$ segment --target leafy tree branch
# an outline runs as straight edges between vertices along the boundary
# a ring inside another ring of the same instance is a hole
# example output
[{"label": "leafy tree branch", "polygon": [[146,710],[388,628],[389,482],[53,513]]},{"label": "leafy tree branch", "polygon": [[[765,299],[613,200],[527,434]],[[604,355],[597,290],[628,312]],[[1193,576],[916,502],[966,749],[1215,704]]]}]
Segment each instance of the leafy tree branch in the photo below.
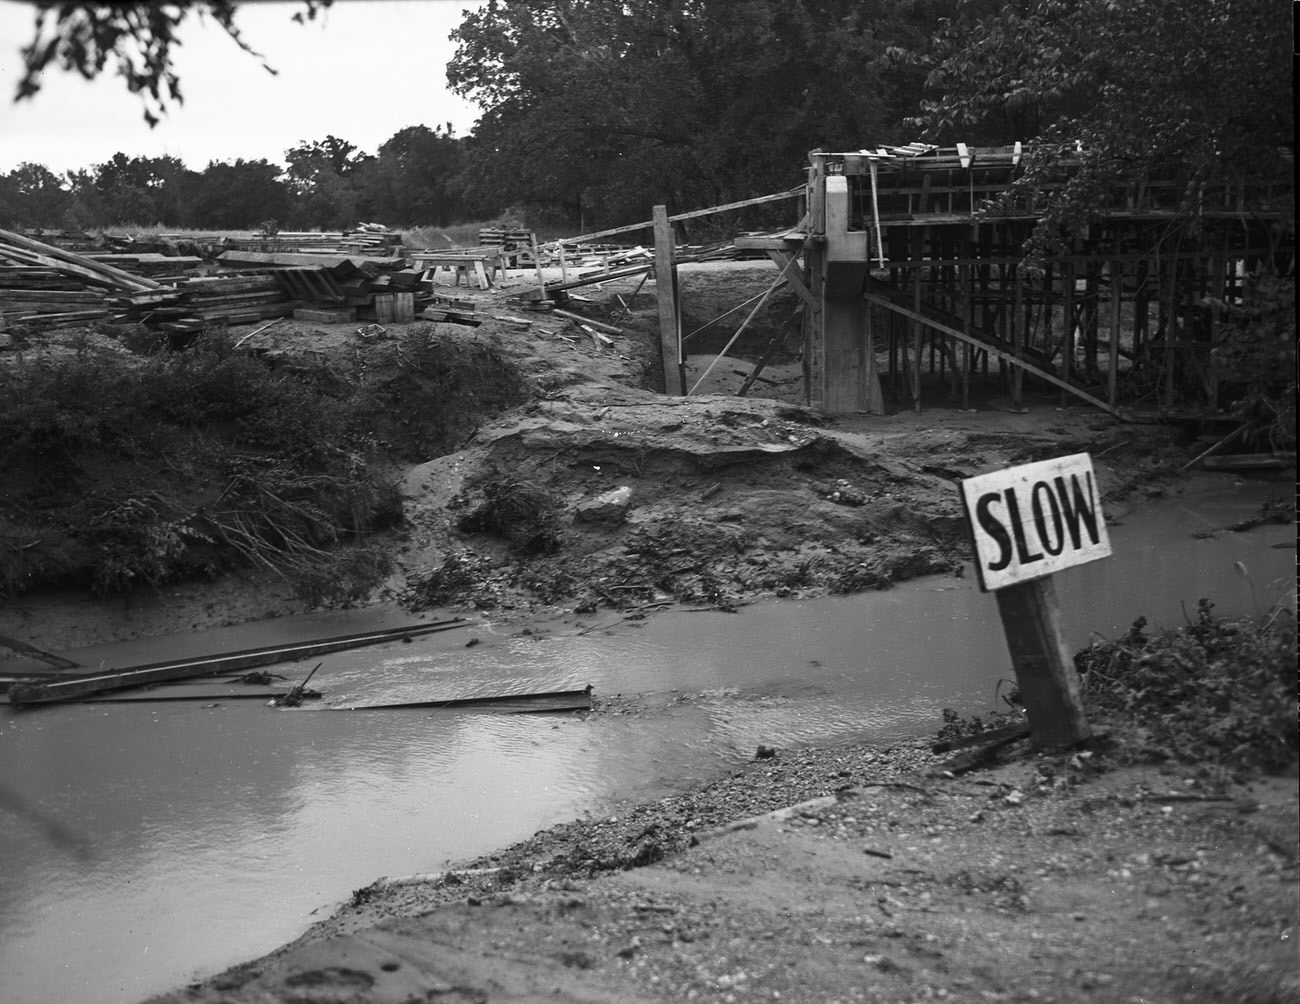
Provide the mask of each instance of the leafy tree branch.
[{"label": "leafy tree branch", "polygon": [[[40,91],[42,73],[53,67],[93,80],[111,68],[142,101],[144,119],[153,127],[172,102],[183,104],[180,80],[173,63],[173,47],[179,44],[178,29],[192,15],[213,20],[244,52],[260,60],[264,58],[245,40],[234,20],[239,6],[235,0],[179,0],[170,3],[148,2],[119,3],[37,0],[32,40],[20,49],[24,70],[14,100],[30,99]],[[305,8],[293,17],[300,22],[314,18],[334,0],[301,0]],[[262,66],[270,73],[277,72],[264,61]]]}]

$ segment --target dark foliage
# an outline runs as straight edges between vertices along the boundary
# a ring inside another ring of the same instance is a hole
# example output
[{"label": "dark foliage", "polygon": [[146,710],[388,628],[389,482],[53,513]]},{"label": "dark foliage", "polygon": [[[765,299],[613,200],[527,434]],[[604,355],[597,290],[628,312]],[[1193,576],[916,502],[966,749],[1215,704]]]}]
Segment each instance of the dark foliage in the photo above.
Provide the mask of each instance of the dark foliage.
[{"label": "dark foliage", "polygon": [[1298,748],[1296,690],[1296,625],[1293,609],[1279,609],[1260,620],[1227,621],[1213,617],[1213,604],[1202,599],[1193,622],[1181,630],[1148,633],[1145,618],[1139,618],[1121,638],[1095,645],[1075,655],[1089,705],[1132,721],[1148,735],[1146,751],[1187,762],[1211,762],[1242,771],[1288,769],[1295,765]]},{"label": "dark foliage", "polygon": [[538,555],[556,552],[562,543],[561,523],[558,506],[550,495],[538,486],[525,482],[508,479],[493,479],[481,486],[482,502],[459,521],[459,529],[471,533],[488,533],[507,540],[515,552],[525,555]]},{"label": "dark foliage", "polygon": [[[314,602],[343,602],[365,593],[388,573],[387,558],[357,543],[368,533],[392,526],[401,520],[401,503],[390,473],[397,459],[423,447],[431,457],[452,448],[480,412],[466,398],[478,372],[497,369],[508,400],[523,397],[525,386],[486,346],[430,338],[426,328],[413,328],[408,340],[377,359],[371,373],[343,380],[321,366],[273,369],[253,356],[234,351],[228,335],[212,331],[186,352],[140,356],[83,349],[72,355],[13,365],[0,370],[0,464],[7,474],[0,486],[0,596],[61,584],[83,586],[107,593],[241,568],[262,568],[281,573]],[[374,417],[414,411],[438,431],[384,428],[387,438],[377,437]]]},{"label": "dark foliage", "polygon": [[[239,6],[236,0],[173,0],[169,2],[85,2],[81,0],[39,0],[34,5],[35,19],[32,39],[21,49],[25,72],[17,88],[16,101],[32,97],[40,91],[42,73],[52,67],[76,73],[88,80],[98,77],[111,66],[115,75],[122,78],[128,90],[142,99],[144,119],[154,126],[172,101],[182,103],[180,82],[172,60],[172,47],[179,44],[177,29],[193,14],[208,18],[224,30],[247,54],[258,56],[243,39],[234,19]],[[315,17],[319,10],[329,6],[333,0],[302,0],[303,9],[293,16],[298,21]]]},{"label": "dark foliage", "polygon": [[780,0],[663,0],[508,3],[495,0],[467,13],[453,36],[460,46],[447,71],[452,88],[485,108],[469,150],[468,196],[499,205],[526,204],[581,228],[648,218],[651,205],[662,202],[677,210],[723,203],[794,186],[809,149],[856,149],[866,142],[902,140],[903,121],[921,94],[923,70],[917,61],[944,5],[915,0],[891,3],[832,0],[793,4]]},{"label": "dark foliage", "polygon": [[1262,177],[1284,182],[1277,192],[1289,192],[1294,142],[1288,12],[1273,0],[1022,0],[1006,4],[979,0],[960,5],[943,23],[925,60],[930,69],[921,115],[914,121],[937,140],[989,143],[1027,142],[1027,170],[1012,197],[1029,198],[1052,182],[1043,217],[1029,250],[1034,254],[1051,246],[1062,231],[1077,232],[1106,200],[1107,187],[1144,175],[1176,178],[1181,182],[1180,223],[1193,233],[1197,230],[1202,187],[1209,180],[1246,181]]}]

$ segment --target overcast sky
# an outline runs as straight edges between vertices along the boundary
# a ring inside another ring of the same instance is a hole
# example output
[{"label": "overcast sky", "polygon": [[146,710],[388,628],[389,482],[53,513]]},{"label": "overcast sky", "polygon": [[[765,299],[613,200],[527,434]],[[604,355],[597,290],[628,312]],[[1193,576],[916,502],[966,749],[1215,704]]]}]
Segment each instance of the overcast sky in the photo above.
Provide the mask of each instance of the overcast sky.
[{"label": "overcast sky", "polygon": [[333,134],[370,153],[404,126],[452,123],[458,135],[470,132],[478,110],[447,91],[445,67],[455,48],[448,39],[463,10],[481,5],[482,0],[339,0],[314,21],[299,26],[290,19],[304,7],[296,3],[246,3],[235,18],[246,41],[280,72],[274,77],[215,26],[191,17],[181,31],[182,47],[173,51],[184,99],[153,130],[143,121],[141,101],[110,73],[91,83],[63,71],[47,70],[41,92],[16,105],[12,98],[21,75],[20,47],[31,39],[34,8],[28,3],[0,0],[0,173],[6,173],[23,161],[40,163],[57,173],[102,163],[119,151],[131,156],[175,156],[199,171],[211,160],[264,159],[282,164],[287,148]]}]

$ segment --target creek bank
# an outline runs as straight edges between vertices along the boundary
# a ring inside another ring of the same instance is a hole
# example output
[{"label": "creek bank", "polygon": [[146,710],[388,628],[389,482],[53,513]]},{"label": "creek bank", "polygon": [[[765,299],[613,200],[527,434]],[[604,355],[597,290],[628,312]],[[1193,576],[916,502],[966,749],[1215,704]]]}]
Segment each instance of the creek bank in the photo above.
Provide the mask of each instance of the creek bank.
[{"label": "creek bank", "polygon": [[[551,828],[515,846],[441,875],[378,881],[355,891],[348,904],[289,947],[163,998],[169,1001],[355,1000],[902,1001],[929,1000],[1213,1002],[1291,1001],[1300,993],[1296,884],[1300,799],[1294,707],[1295,609],[1293,592],[1265,617],[1232,621],[1215,618],[1208,600],[1185,629],[1150,632],[1141,617],[1115,642],[1095,642],[1077,655],[1093,738],[1071,750],[1039,751],[1007,728],[1021,723],[1018,710],[979,721],[945,710],[941,741],[782,750],[760,745],[748,767],[698,789]],[[599,703],[597,715],[648,714],[650,707],[628,700]],[[940,761],[938,753],[972,741],[977,752]]]},{"label": "creek bank", "polygon": [[[944,777],[926,743],[776,751],[711,786],[547,830],[530,840],[423,883],[376,883],[355,892],[350,903],[289,947],[159,1000],[175,1001],[570,1001],[931,1000],[1215,1002],[1293,1000],[1300,989],[1300,959],[1295,948],[1296,787],[1293,776],[1218,786],[1193,764],[1134,762],[1127,727],[1097,722],[1106,738],[1091,754],[1036,755],[1021,743],[989,771]],[[602,713],[639,713],[613,704]]]}]

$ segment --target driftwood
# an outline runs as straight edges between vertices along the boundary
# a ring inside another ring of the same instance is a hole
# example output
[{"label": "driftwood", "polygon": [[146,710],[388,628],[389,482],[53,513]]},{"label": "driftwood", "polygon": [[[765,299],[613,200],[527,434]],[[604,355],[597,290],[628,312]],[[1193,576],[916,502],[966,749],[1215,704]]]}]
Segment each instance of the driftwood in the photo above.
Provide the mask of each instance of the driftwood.
[{"label": "driftwood", "polygon": [[983,744],[948,760],[938,765],[934,770],[939,774],[956,775],[973,770],[987,763],[995,752],[1029,735],[1031,727],[1027,724],[996,730],[971,738],[983,740]]},{"label": "driftwood", "polygon": [[182,679],[228,673],[340,651],[400,640],[465,626],[469,621],[456,619],[335,637],[318,641],[253,649],[187,660],[162,662],[57,680],[14,684],[7,693],[11,704],[21,705],[48,703],[85,697],[90,695]]},{"label": "driftwood", "polygon": [[408,708],[469,710],[508,714],[542,713],[591,709],[592,687],[589,683],[585,688],[573,690],[433,700],[410,700],[331,707],[322,710],[388,710]]},{"label": "driftwood", "polygon": [[1029,734],[1029,723],[1023,722],[996,729],[988,730],[971,735],[934,743],[930,746],[933,753],[942,753],[1007,740],[1020,738]]},{"label": "driftwood", "polygon": [[295,707],[301,705],[304,699],[320,697],[319,692],[307,690],[307,684],[323,664],[318,662],[305,679],[300,683],[294,685],[285,695],[274,697],[270,703],[273,707]]}]

